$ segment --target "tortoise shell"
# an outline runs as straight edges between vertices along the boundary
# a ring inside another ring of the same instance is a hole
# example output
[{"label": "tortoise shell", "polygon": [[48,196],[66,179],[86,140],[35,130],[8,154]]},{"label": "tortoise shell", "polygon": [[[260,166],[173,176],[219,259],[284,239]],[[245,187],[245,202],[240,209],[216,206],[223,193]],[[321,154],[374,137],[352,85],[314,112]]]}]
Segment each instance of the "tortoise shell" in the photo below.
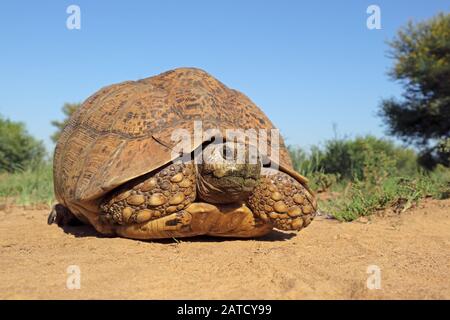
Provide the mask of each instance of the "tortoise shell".
[{"label": "tortoise shell", "polygon": [[[174,129],[185,129],[193,133],[195,120],[202,120],[203,130],[218,128],[222,133],[227,129],[271,129],[275,127],[265,114],[245,95],[228,87],[204,71],[193,68],[180,68],[137,81],[128,81],[104,87],[88,98],[69,120],[58,141],[54,156],[54,178],[55,194],[58,201],[67,207],[81,220],[97,225],[99,201],[105,194],[124,183],[161,167],[173,160],[173,153],[171,147],[171,134]],[[281,169],[301,181],[307,180],[293,171],[291,160],[280,136],[279,164]],[[204,141],[192,145],[192,151]]]}]

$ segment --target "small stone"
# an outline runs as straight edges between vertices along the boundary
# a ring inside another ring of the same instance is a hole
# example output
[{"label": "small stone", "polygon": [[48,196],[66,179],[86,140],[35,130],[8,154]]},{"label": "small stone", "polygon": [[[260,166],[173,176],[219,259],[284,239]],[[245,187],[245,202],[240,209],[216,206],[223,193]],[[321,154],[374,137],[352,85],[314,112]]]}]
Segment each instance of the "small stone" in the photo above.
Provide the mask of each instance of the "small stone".
[{"label": "small stone", "polygon": [[362,216],[356,220],[360,223],[366,224],[369,223],[369,219],[366,217]]}]

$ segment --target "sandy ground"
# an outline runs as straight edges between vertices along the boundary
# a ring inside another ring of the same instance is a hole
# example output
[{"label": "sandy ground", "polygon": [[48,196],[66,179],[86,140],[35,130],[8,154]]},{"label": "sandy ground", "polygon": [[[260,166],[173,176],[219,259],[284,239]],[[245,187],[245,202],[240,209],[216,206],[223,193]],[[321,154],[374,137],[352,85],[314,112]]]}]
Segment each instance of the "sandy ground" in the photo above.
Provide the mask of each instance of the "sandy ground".
[{"label": "sandy ground", "polygon": [[[65,230],[45,224],[48,210],[3,209],[0,214],[0,299],[64,299],[93,298],[132,299],[305,299],[315,298],[338,299],[450,299],[450,200],[441,201],[427,200],[416,208],[400,215],[372,218],[350,223],[343,223],[320,217],[298,235],[276,232],[257,240],[229,240],[210,238],[195,238],[177,243],[173,240],[155,242],[101,237],[88,226],[72,227]],[[371,264],[380,267],[381,289],[367,289],[368,268]],[[66,283],[69,276],[67,269],[71,264],[80,267],[80,289],[68,289]]]}]

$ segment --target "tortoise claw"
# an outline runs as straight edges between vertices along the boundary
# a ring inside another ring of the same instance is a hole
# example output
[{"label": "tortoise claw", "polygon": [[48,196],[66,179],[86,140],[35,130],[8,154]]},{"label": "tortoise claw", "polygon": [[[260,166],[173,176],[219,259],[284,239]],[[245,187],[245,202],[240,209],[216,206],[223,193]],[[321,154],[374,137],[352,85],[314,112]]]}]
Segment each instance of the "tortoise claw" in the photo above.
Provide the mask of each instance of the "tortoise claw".
[{"label": "tortoise claw", "polygon": [[55,223],[57,216],[57,212],[55,208],[55,206],[53,206],[52,210],[49,214],[47,220],[48,225],[53,225],[51,224]]},{"label": "tortoise claw", "polygon": [[59,226],[64,226],[68,225],[73,226],[80,225],[83,223],[75,217],[67,208],[60,204],[55,204],[57,205],[54,205],[47,219],[47,223],[50,225],[55,223]]}]

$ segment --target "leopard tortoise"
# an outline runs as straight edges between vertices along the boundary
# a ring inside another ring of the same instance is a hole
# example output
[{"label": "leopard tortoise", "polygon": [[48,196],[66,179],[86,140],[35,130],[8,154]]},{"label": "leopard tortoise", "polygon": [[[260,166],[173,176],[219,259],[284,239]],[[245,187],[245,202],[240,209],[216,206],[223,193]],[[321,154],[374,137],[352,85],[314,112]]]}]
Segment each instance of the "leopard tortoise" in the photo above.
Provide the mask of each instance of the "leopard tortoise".
[{"label": "leopard tortoise", "polygon": [[[280,136],[276,145],[272,135],[266,134],[268,146],[278,146],[278,160],[266,152],[257,152],[256,161],[249,161],[253,144],[247,139],[239,142],[227,140],[227,130],[235,129],[260,131],[274,129],[273,124],[261,110],[243,94],[226,86],[203,70],[192,68],[179,68],[145,79],[114,84],[103,88],[88,98],[70,118],[57,143],[54,156],[54,189],[58,203],[49,215],[48,222],[63,225],[75,221],[91,224],[100,233],[138,239],[149,239],[206,235],[230,237],[255,237],[265,235],[274,228],[282,230],[299,230],[308,225],[314,217],[317,207],[314,195],[307,186],[307,179],[294,171],[288,152]],[[192,135],[200,122],[203,132],[214,132],[215,136],[202,134],[184,149],[177,151],[173,136],[174,131]],[[236,146],[242,146],[245,155],[243,163],[228,154],[236,155]],[[194,154],[201,154],[199,162]]]}]

